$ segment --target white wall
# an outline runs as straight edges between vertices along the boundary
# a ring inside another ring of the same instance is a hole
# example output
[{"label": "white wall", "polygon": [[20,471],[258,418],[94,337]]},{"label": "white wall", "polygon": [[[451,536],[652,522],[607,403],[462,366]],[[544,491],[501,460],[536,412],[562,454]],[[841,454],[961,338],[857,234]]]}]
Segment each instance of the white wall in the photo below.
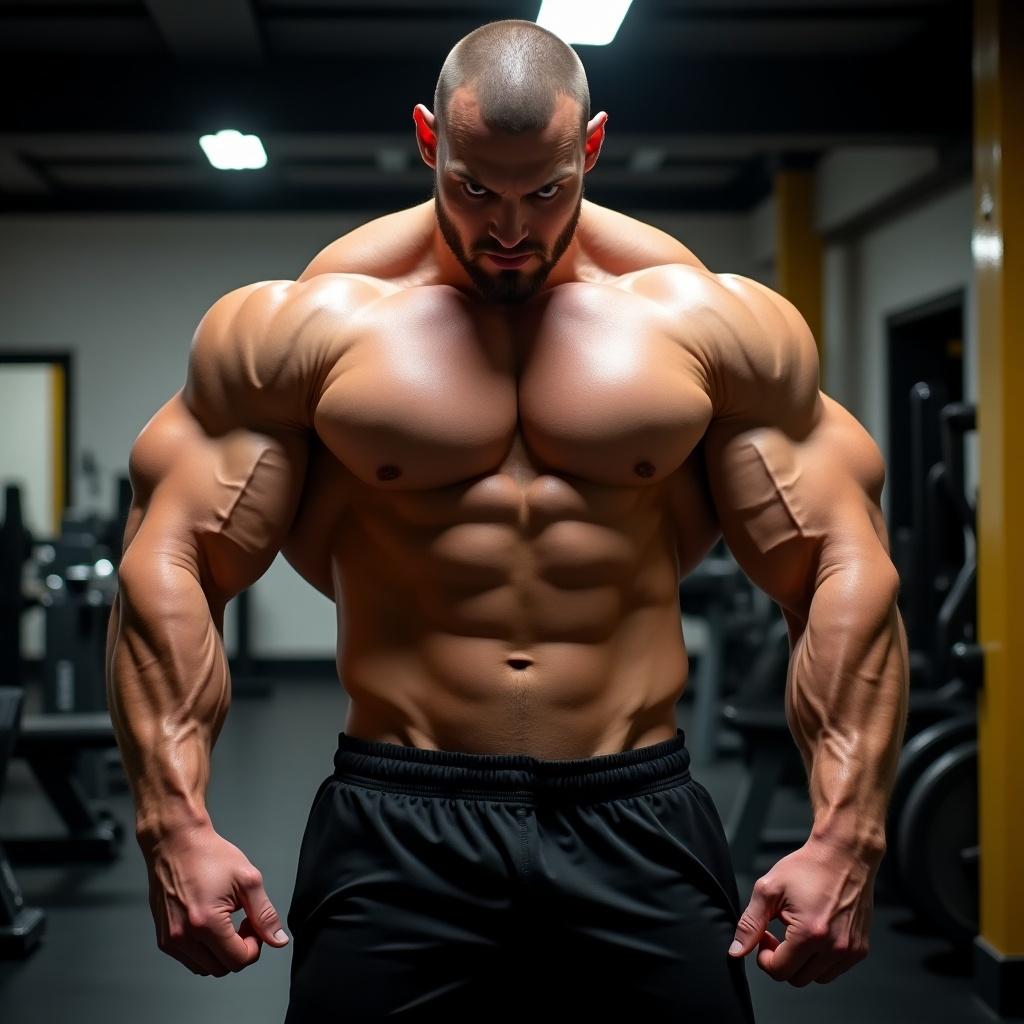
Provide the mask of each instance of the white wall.
[{"label": "white wall", "polygon": [[976,334],[973,311],[973,267],[971,247],[973,193],[970,182],[945,193],[933,201],[865,235],[853,249],[859,266],[859,298],[857,315],[863,347],[862,380],[873,384],[862,389],[861,401],[865,416],[884,435],[888,432],[885,318],[963,287],[969,297],[965,320],[965,396],[968,401],[976,399],[975,370],[977,362]]},{"label": "white wall", "polygon": [[[829,252],[833,272],[828,277],[827,306],[845,307],[849,315],[844,338],[848,356],[856,363],[856,387],[851,408],[876,440],[888,459],[888,380],[886,318],[959,289],[965,290],[964,397],[968,402],[977,400],[977,335],[975,319],[974,274],[971,247],[973,192],[970,181],[947,191],[927,203],[866,233],[862,238]],[[967,449],[967,485],[972,491],[976,484],[976,438]],[[846,260],[845,292],[840,290],[834,264]]]},{"label": "white wall", "polygon": [[[965,293],[964,400],[977,401],[977,353],[973,263],[971,249],[973,194],[971,181],[964,181],[858,235],[825,245],[823,274],[825,367],[822,389],[850,410],[873,436],[888,462],[888,378],[886,318],[962,288]],[[820,162],[816,174],[816,224],[819,230],[835,229],[897,193],[907,194],[918,181],[924,181],[937,165],[932,150],[918,147],[854,147],[831,152]],[[761,271],[775,256],[774,201],[769,197],[748,214],[749,257]],[[968,489],[972,492],[977,482],[976,436],[969,441],[965,468]],[[888,487],[883,494],[883,509],[888,515]]]},{"label": "white wall", "polygon": [[[377,214],[342,215],[325,213],[296,215],[13,215],[0,218],[0,307],[4,312],[3,347],[22,350],[67,350],[73,353],[74,402],[72,471],[77,510],[112,514],[115,506],[114,476],[125,473],[130,446],[146,421],[183,383],[189,344],[198,321],[216,299],[233,288],[260,279],[294,279],[324,244]],[[271,657],[334,657],[335,628],[332,603],[306,585],[280,556],[252,592],[253,653]],[[641,217],[679,238],[716,272],[750,273],[745,217],[738,215],[645,215]],[[90,499],[80,468],[82,452],[93,452],[106,488],[96,501]],[[39,657],[41,630],[30,614],[25,617],[25,654]],[[225,627],[229,651],[233,651],[233,616],[230,605]]]},{"label": "white wall", "polygon": [[837,148],[825,155],[816,168],[815,177],[816,205],[816,228],[823,233],[828,232],[902,189],[914,186],[938,167],[938,155],[934,148],[925,146],[853,146]]},{"label": "white wall", "polygon": [[764,270],[751,255],[748,215],[727,213],[692,214],[668,212],[656,213],[645,211],[624,211],[638,219],[657,227],[681,241],[714,273],[734,273],[760,278]]}]

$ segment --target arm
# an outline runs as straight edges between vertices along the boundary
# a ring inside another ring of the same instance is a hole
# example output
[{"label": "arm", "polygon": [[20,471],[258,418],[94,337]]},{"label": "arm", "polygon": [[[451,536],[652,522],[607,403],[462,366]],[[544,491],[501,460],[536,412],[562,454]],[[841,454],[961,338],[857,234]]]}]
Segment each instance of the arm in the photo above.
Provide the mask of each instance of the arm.
[{"label": "arm", "polygon": [[[884,820],[905,728],[909,682],[906,638],[896,604],[898,582],[879,505],[885,469],[877,446],[852,415],[819,391],[817,350],[805,322],[790,303],[754,282],[723,275],[714,308],[717,347],[707,373],[714,410],[706,441],[710,487],[727,543],[749,577],[781,606],[790,631],[791,654],[785,699],[787,719],[807,769],[814,821],[809,839],[755,882],[749,904],[739,918],[729,955],[742,957],[758,947],[757,965],[774,979],[797,986],[830,982],[868,955],[873,883],[885,846]],[[776,916],[787,925],[782,941],[767,929]]]},{"label": "arm", "polygon": [[790,303],[754,282],[722,276],[729,335],[715,381],[715,413],[706,441],[709,481],[727,544],[750,579],[781,605],[791,632],[791,658],[785,699],[787,719],[807,768],[813,815],[812,837],[876,865],[885,850],[884,821],[905,727],[908,683],[906,638],[896,603],[899,580],[890,558],[880,499],[885,469],[877,446],[852,415],[818,390],[818,355],[806,324]]},{"label": "arm", "polygon": [[211,751],[225,719],[230,700],[228,671],[221,632],[226,601],[264,574],[279,549],[295,511],[304,479],[309,417],[304,390],[266,337],[286,319],[290,282],[270,282],[235,290],[219,300],[199,323],[190,351],[186,384],[146,424],[132,448],[129,467],[134,492],[119,575],[119,592],[108,632],[108,702],[136,806],[136,835],[146,851],[174,832],[210,825],[205,803]]},{"label": "arm", "polygon": [[[293,519],[304,479],[310,414],[309,357],[291,347],[302,321],[292,282],[263,282],[233,291],[216,302],[199,324],[190,350],[186,383],[146,424],[132,448],[129,463],[133,492],[119,573],[119,590],[107,629],[107,695],[112,721],[136,807],[136,834],[147,864],[150,902],[159,948],[199,975],[222,977],[258,960],[263,942],[282,947],[289,941],[256,869],[239,849],[215,832],[206,807],[211,751],[226,717],[230,682],[221,636],[225,603],[267,571]],[[230,915],[239,908],[246,912],[237,930]]]}]

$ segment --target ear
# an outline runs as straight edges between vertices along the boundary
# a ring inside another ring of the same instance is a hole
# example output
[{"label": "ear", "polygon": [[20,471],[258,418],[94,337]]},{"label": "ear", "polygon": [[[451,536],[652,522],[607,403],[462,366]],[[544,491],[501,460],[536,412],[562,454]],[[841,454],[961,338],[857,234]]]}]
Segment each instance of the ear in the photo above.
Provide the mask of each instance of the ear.
[{"label": "ear", "polygon": [[588,122],[587,129],[587,136],[585,146],[585,154],[584,173],[588,172],[596,162],[605,138],[605,126],[608,116],[606,112],[601,111]]},{"label": "ear", "polygon": [[437,147],[436,120],[431,111],[422,104],[416,104],[413,111],[413,116],[416,126],[416,140],[422,158],[429,167],[435,168],[437,161]]}]

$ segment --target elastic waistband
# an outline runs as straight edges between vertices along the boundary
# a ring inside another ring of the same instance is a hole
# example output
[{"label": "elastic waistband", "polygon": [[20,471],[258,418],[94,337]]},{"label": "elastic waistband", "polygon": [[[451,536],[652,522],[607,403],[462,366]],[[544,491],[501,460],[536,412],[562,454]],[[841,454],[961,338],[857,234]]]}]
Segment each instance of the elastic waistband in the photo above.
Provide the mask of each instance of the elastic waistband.
[{"label": "elastic waistband", "polygon": [[389,791],[522,802],[550,799],[618,798],[651,792],[688,782],[690,759],[683,729],[678,729],[675,737],[658,743],[613,754],[577,759],[543,759],[521,754],[486,754],[426,749],[358,738],[341,731],[334,761],[334,776],[342,781]]}]

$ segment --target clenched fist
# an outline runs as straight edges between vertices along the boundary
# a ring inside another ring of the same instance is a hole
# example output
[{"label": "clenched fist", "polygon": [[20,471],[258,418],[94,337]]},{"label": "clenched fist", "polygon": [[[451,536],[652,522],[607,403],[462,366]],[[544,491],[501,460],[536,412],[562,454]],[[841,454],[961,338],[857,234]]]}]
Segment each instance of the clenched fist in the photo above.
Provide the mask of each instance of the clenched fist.
[{"label": "clenched fist", "polygon": [[[144,851],[150,882],[149,895],[159,948],[199,975],[221,977],[230,972],[237,972],[258,960],[264,942],[283,948],[289,941],[277,912],[264,891],[262,875],[239,849],[210,828],[188,829],[165,837]],[[246,915],[236,930],[230,915],[241,908]]]}]

